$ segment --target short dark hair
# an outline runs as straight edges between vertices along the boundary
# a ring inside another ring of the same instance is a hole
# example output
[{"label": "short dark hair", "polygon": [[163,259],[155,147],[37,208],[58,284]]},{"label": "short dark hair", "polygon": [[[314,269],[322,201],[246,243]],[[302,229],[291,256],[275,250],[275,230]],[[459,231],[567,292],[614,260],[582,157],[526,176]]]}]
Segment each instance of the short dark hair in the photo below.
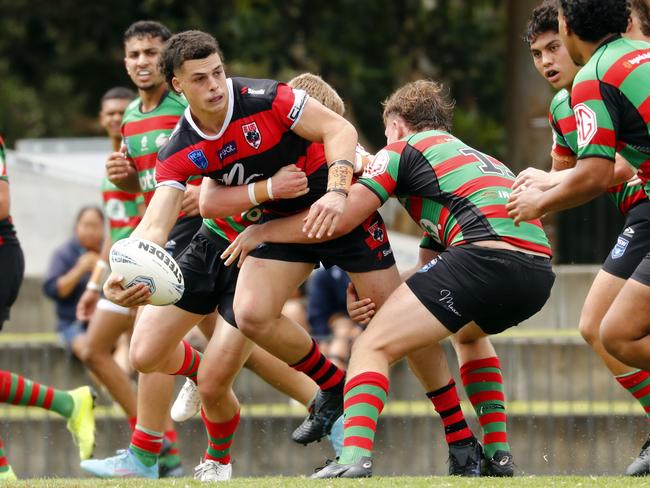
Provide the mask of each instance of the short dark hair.
[{"label": "short dark hair", "polygon": [[650,6],[646,0],[630,0],[630,5],[631,9],[637,16],[639,20],[641,32],[646,36],[650,36]]},{"label": "short dark hair", "polygon": [[169,86],[172,87],[172,79],[174,76],[174,71],[182,66],[184,62],[188,60],[203,59],[215,53],[217,53],[223,62],[223,55],[215,38],[209,34],[198,30],[191,30],[178,33],[172,36],[167,43],[160,58],[160,66],[162,71]]},{"label": "short dark hair", "polygon": [[451,129],[455,102],[450,98],[446,89],[442,84],[431,80],[418,80],[407,84],[397,90],[384,101],[384,110],[383,114],[384,122],[391,115],[399,115],[410,128],[418,132],[430,129],[450,131]]},{"label": "short dark hair", "polygon": [[568,26],[581,40],[594,43],[611,34],[621,33],[627,30],[630,12],[628,0],[560,0],[560,4]]},{"label": "short dark hair", "polygon": [[150,20],[143,20],[135,22],[128,27],[124,33],[123,40],[125,43],[133,37],[139,38],[148,37],[157,38],[155,37],[161,38],[163,42],[167,41],[172,35],[171,31],[165,26],[159,22]]},{"label": "short dark hair", "polygon": [[105,219],[105,216],[102,210],[99,206],[95,205],[85,205],[80,208],[76,216],[75,225],[78,224],[82,217],[88,212],[93,212],[97,214],[100,218],[103,223]]},{"label": "short dark hair", "polygon": [[121,99],[132,100],[136,98],[136,93],[132,89],[124,87],[118,86],[110,89],[105,92],[101,99],[101,104],[108,100],[117,99]]},{"label": "short dark hair", "polygon": [[558,21],[558,17],[557,0],[545,0],[543,3],[534,8],[528,22],[525,35],[524,40],[530,45],[536,41],[537,37],[547,32],[552,32],[557,34],[559,32]]}]

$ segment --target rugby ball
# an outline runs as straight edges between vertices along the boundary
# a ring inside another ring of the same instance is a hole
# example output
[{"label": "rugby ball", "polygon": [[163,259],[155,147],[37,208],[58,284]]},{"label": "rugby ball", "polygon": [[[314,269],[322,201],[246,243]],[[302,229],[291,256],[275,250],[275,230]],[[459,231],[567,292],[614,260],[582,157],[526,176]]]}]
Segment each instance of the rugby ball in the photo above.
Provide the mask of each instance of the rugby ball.
[{"label": "rugby ball", "polygon": [[124,277],[122,283],[125,288],[141,283],[145,283],[151,291],[150,304],[161,306],[173,304],[182,297],[184,290],[184,281],[182,273],[177,263],[170,254],[157,244],[144,239],[131,237],[120,240],[113,244],[109,257],[111,270],[115,273]]}]

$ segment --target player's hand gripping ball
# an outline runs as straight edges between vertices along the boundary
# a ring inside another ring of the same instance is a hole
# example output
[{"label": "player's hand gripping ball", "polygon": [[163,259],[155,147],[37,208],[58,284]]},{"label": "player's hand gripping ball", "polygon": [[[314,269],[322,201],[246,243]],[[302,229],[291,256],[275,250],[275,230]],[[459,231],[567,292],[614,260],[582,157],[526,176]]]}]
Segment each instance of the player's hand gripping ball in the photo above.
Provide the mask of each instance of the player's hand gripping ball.
[{"label": "player's hand gripping ball", "polygon": [[122,285],[127,288],[140,283],[146,284],[151,292],[150,303],[159,306],[172,304],[176,302],[182,297],[184,290],[184,281],[182,273],[177,263],[170,254],[158,245],[150,241],[134,237],[130,237],[116,242],[111,248],[109,257],[111,269],[115,274],[123,276]]}]

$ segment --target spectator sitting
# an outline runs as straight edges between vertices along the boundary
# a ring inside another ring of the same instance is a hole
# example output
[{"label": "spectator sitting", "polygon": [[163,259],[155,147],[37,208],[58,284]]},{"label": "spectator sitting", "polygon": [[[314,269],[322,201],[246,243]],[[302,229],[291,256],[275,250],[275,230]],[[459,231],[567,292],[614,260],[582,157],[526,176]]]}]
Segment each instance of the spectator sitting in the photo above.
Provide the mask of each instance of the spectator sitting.
[{"label": "spectator sitting", "polygon": [[354,322],[350,318],[347,311],[346,292],[350,279],[342,269],[336,266],[326,269],[321,266],[312,275],[308,283],[308,316],[312,331],[312,335],[319,339],[319,343],[326,342],[320,346],[324,354],[339,367],[346,368],[349,359],[352,341],[361,333],[361,328]]},{"label": "spectator sitting", "polygon": [[76,320],[76,305],[84,291],[91,272],[96,264],[104,235],[104,215],[98,207],[92,206],[82,207],[77,216],[74,231],[74,237],[56,250],[51,260],[43,286],[44,293],[56,302],[57,322],[57,331],[66,347],[78,357],[87,323]]}]

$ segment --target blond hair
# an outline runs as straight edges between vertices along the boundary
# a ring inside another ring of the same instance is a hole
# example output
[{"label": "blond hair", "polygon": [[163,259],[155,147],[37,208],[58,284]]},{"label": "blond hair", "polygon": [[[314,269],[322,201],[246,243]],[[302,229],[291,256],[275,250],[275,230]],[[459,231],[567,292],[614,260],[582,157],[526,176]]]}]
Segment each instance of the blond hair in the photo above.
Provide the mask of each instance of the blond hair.
[{"label": "blond hair", "polygon": [[419,80],[407,84],[397,90],[384,101],[384,110],[383,114],[384,122],[391,115],[399,115],[413,131],[419,132],[430,129],[451,131],[453,112],[455,103],[448,95],[446,90],[442,84],[429,80]]},{"label": "blond hair", "polygon": [[344,103],[333,87],[323,80],[320,76],[310,73],[304,73],[295,77],[288,82],[288,85],[294,88],[303,90],[311,97],[315,99],[326,107],[339,115],[343,116],[345,109]]}]

